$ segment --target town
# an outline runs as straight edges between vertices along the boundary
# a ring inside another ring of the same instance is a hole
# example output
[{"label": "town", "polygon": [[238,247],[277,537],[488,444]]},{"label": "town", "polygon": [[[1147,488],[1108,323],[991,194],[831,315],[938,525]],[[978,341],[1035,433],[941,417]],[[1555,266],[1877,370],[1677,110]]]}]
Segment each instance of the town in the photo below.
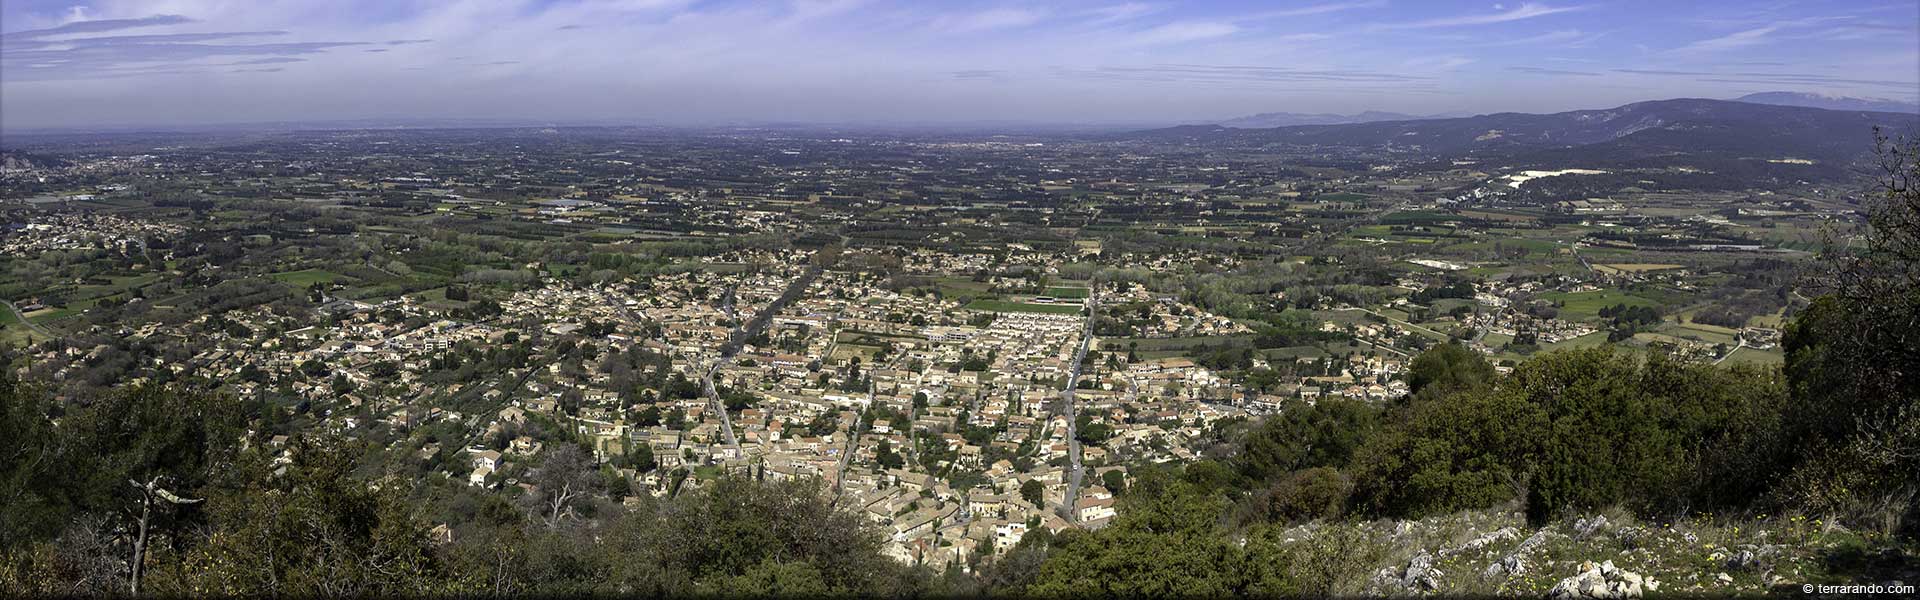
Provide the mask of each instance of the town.
[{"label": "town", "polygon": [[[1583,168],[1502,176],[1480,164],[1416,170],[1387,158],[1290,177],[1259,164],[1222,179],[1204,159],[1128,172],[1086,157],[1103,145],[901,140],[779,140],[764,151],[818,153],[819,161],[742,173],[704,158],[760,153],[759,143],[723,138],[630,138],[631,150],[572,158],[567,144],[512,168],[478,170],[401,161],[398,145],[434,144],[434,134],[355,136],[358,148],[269,167],[210,156],[177,163],[160,149],[72,158],[66,166],[9,173],[35,183],[15,197],[5,244],[16,302],[3,335],[24,353],[27,374],[69,386],[193,380],[270,407],[273,444],[302,431],[327,431],[375,443],[383,464],[477,494],[540,497],[533,473],[556,447],[584,447],[615,498],[674,498],[724,477],[822,481],[832,504],[855,510],[887,533],[886,554],[903,563],[965,569],[1009,552],[1029,531],[1103,528],[1137,467],[1201,462],[1239,424],[1332,398],[1384,405],[1407,394],[1411,357],[1452,339],[1483,354],[1504,372],[1534,352],[1615,342],[1638,344],[1709,364],[1778,362],[1779,320],[1795,306],[1781,276],[1804,256],[1838,191],[1816,185],[1785,190],[1759,210],[1737,194],[1627,194],[1599,204],[1515,197],[1544,181],[1606,176]],[[836,157],[884,148],[912,158],[854,165]],[[332,147],[344,140],[326,133],[289,136],[290,148]],[[991,179],[918,165],[995,163]],[[136,167],[144,178],[64,188]],[[535,131],[526,144],[562,143]]]}]

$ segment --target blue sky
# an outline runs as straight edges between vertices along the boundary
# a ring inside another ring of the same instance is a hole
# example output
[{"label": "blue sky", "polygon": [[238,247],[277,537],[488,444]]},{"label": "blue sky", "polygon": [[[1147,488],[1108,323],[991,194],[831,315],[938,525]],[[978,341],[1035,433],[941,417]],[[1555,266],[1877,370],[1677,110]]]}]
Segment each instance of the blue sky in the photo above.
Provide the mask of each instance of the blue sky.
[{"label": "blue sky", "polygon": [[1167,122],[1215,120],[1259,112],[1548,112],[1673,97],[1731,97],[1755,91],[1790,90],[1913,101],[1920,96],[1920,0],[1795,1],[1559,0],[1532,2],[1353,0],[1274,2],[792,0],[771,2],[672,0],[63,0],[0,1],[0,128],[375,118],[496,118],[691,123],[735,121],[918,121]]}]

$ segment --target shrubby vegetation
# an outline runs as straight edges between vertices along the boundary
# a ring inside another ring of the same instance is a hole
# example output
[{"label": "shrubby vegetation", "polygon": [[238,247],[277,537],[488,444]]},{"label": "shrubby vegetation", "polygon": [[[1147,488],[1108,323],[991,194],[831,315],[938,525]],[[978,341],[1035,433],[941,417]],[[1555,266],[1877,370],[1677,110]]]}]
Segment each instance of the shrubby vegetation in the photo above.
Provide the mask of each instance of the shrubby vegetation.
[{"label": "shrubby vegetation", "polygon": [[[242,429],[255,409],[223,398],[168,388],[138,387],[66,416],[57,429],[41,417],[45,396],[5,375],[0,377],[8,462],[1,468],[0,590],[35,594],[110,593],[130,589],[126,560],[137,543],[139,506],[126,481],[154,481],[187,504],[156,503],[144,551],[141,591],[169,595],[241,594],[410,595],[451,593],[822,594],[912,595],[931,575],[883,557],[879,532],[846,508],[831,507],[815,482],[768,483],[727,477],[669,499],[622,506],[602,493],[554,500],[551,491],[516,508],[496,494],[477,494],[445,484],[361,471],[364,444],[326,437],[295,436],[283,455],[260,434]],[[530,476],[548,490],[562,490],[564,478],[592,488],[591,465],[551,457]],[[457,523],[438,540],[427,519],[435,513]]]}]

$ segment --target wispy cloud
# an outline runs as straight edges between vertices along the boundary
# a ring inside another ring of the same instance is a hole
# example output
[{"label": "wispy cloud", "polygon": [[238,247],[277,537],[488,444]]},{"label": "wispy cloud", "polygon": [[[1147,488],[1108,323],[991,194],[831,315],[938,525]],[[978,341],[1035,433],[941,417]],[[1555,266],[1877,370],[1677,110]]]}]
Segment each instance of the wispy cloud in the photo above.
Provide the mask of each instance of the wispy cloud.
[{"label": "wispy cloud", "polygon": [[[1721,72],[1669,69],[1617,68],[1609,71],[1624,74],[1672,78],[1685,78],[1701,82],[1759,84],[1782,86],[1847,86],[1901,88],[1909,90],[1920,87],[1920,83],[1912,80],[1871,79],[1840,77],[1816,73],[1749,71]],[[1769,65],[1778,65],[1781,63],[1765,63]]]},{"label": "wispy cloud", "polygon": [[1115,5],[1096,7],[1085,11],[1084,15],[1092,17],[1090,25],[1101,25],[1133,19],[1160,11],[1161,7],[1143,3],[1124,3]]},{"label": "wispy cloud", "polygon": [[59,39],[18,39],[10,38],[0,39],[0,49],[11,52],[16,51],[40,49],[67,49],[137,44],[157,44],[214,41],[245,37],[274,36],[287,35],[286,31],[262,31],[128,35],[86,37]]},{"label": "wispy cloud", "polygon": [[1474,63],[1475,59],[1463,56],[1447,55],[1440,56],[1420,57],[1406,61],[1403,65],[1408,69],[1418,71],[1449,71],[1458,69]]},{"label": "wispy cloud", "polygon": [[929,25],[934,30],[953,33],[968,33],[1025,27],[1037,23],[1047,15],[1044,11],[1019,8],[996,8],[974,12],[942,15],[933,19]]},{"label": "wispy cloud", "polygon": [[1704,78],[1697,81],[1781,84],[1786,85],[1847,85],[1854,86],[1887,87],[1908,91],[1920,87],[1920,83],[1913,80],[1895,80],[1836,77],[1822,74],[1798,73],[1782,73],[1738,72],[1739,73],[1722,74],[1710,79]]},{"label": "wispy cloud", "polygon": [[[277,64],[288,61],[258,62],[258,58],[215,64],[209,60],[254,56],[277,58],[321,53],[333,48],[361,45],[357,42],[226,43],[238,38],[288,35],[282,30],[115,35],[95,35],[137,28],[171,26],[198,22],[180,15],[156,15],[147,17],[77,21],[50,28],[7,33],[0,37],[0,81],[35,81],[113,79],[145,75],[163,75],[202,72],[207,68],[225,65]],[[264,72],[260,69],[236,69],[231,72]]]},{"label": "wispy cloud", "polygon": [[1593,77],[1602,75],[1601,73],[1586,71],[1582,71],[1526,66],[1509,66],[1506,70],[1517,72],[1539,75]]},{"label": "wispy cloud", "polygon": [[1576,29],[1551,31],[1524,37],[1481,43],[1481,47],[1499,47],[1548,45],[1565,48],[1582,47],[1590,45],[1607,34],[1603,33],[1589,33]]},{"label": "wispy cloud", "polygon": [[72,34],[97,33],[132,28],[193,23],[195,20],[179,15],[168,15],[164,14],[137,18],[92,20],[78,21],[50,28],[7,33],[0,36],[9,39],[20,39],[45,37]]},{"label": "wispy cloud", "polygon": [[1393,30],[1439,28],[1481,25],[1516,21],[1569,12],[1584,10],[1585,6],[1570,6],[1558,7],[1541,4],[1526,3],[1517,7],[1499,12],[1483,14],[1440,18],[1409,22],[1386,24],[1378,26],[1379,29]]},{"label": "wispy cloud", "polygon": [[1715,75],[1715,73],[1694,71],[1655,69],[1644,69],[1619,68],[1610,70],[1617,73],[1641,75],[1668,76],[1706,76]]},{"label": "wispy cloud", "polygon": [[1771,25],[1745,30],[1717,37],[1700,40],[1675,49],[1674,52],[1684,54],[1726,51],[1748,47],[1769,42],[1772,34],[1782,29],[1782,25]]},{"label": "wispy cloud", "polygon": [[1229,36],[1241,31],[1240,27],[1231,23],[1206,21],[1176,22],[1158,26],[1141,32],[1132,39],[1133,43],[1150,45],[1155,44],[1181,43]]},{"label": "wispy cloud", "polygon": [[1246,19],[1268,19],[1294,17],[1324,14],[1360,9],[1381,7],[1387,4],[1384,0],[1373,0],[1371,1],[1347,2],[1330,3],[1259,12],[1247,16]]},{"label": "wispy cloud", "polygon": [[1199,82],[1205,81],[1268,82],[1338,82],[1361,83],[1405,83],[1431,81],[1432,77],[1381,72],[1359,69],[1298,69],[1282,67],[1231,65],[1179,64],[1160,64],[1144,66],[1110,66],[1087,70],[1060,69],[1055,73],[1070,73],[1075,76],[1148,81],[1176,81]]},{"label": "wispy cloud", "polygon": [[962,80],[996,80],[1004,78],[1005,72],[1000,70],[980,69],[973,70],[961,70],[950,73],[952,78]]},{"label": "wispy cloud", "polygon": [[301,58],[283,57],[270,57],[227,63],[230,65],[254,65],[277,64],[283,64],[304,62],[308,59]]}]

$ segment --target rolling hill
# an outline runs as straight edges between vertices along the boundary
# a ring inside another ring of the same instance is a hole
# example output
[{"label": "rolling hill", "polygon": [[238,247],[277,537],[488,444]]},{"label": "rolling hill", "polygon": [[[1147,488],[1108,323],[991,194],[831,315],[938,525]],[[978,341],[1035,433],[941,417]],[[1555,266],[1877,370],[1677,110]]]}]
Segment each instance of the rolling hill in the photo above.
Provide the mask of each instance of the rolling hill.
[{"label": "rolling hill", "polygon": [[1915,113],[1920,113],[1920,104],[1883,99],[1843,97],[1811,93],[1777,91],[1779,92],[1762,92],[1745,95],[1734,99],[1739,102],[1817,108],[1833,110]]},{"label": "rolling hill", "polygon": [[1345,124],[1387,121],[1402,121],[1435,118],[1398,113],[1374,111],[1367,111],[1358,114],[1346,115],[1339,114],[1278,112],[1262,113],[1219,122],[1218,125],[1234,128],[1266,128],[1305,125],[1322,125]]},{"label": "rolling hill", "polygon": [[1882,112],[1846,111],[1704,99],[1673,99],[1630,104],[1610,109],[1573,111],[1548,114],[1502,113],[1456,118],[1246,129],[1209,125],[1175,127],[1123,134],[1119,139],[1205,146],[1350,153],[1365,155],[1427,155],[1439,158],[1468,156],[1535,161],[1647,166],[1773,162],[1801,166],[1801,160],[1817,165],[1806,174],[1814,177],[1837,175],[1843,167],[1871,150],[1876,126],[1893,134],[1920,131],[1920,115]]}]

